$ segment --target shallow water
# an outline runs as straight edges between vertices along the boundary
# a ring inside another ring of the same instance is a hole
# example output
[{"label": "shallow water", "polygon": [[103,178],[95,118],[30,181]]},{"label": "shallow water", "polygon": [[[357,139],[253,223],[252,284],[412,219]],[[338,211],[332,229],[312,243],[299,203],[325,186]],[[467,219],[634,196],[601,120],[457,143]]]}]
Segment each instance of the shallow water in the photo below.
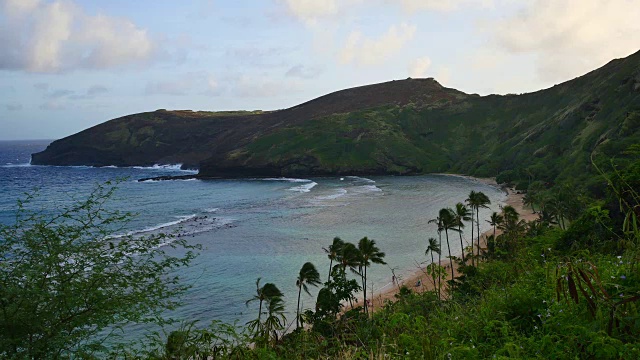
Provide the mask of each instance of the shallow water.
[{"label": "shallow water", "polygon": [[[169,181],[137,182],[139,178],[187,173],[174,166],[157,166],[153,168],[114,168],[29,166],[29,155],[46,147],[48,141],[26,141],[22,142],[0,142],[0,223],[11,223],[15,210],[15,201],[37,187],[39,196],[31,206],[51,212],[61,204],[67,204],[87,193],[98,183],[117,178],[125,178],[110,206],[139,214],[124,231],[130,233],[178,232],[191,243],[203,245],[201,253],[191,266],[180,270],[180,274],[192,287],[184,298],[184,305],[170,314],[178,318],[201,321],[203,325],[214,319],[232,322],[237,319],[242,323],[252,319],[257,309],[245,307],[245,301],[254,295],[256,278],[261,276],[264,282],[275,282],[285,294],[289,319],[293,322],[297,292],[295,285],[297,273],[304,262],[312,260],[325,280],[330,262],[321,248],[328,246],[335,236],[354,243],[364,236],[375,239],[380,249],[385,252],[387,265],[374,265],[369,271],[369,283],[374,291],[391,282],[392,268],[400,279],[416,268],[417,263],[426,262],[426,238],[438,236],[434,225],[428,223],[442,207],[451,207],[465,199],[471,190],[485,192],[493,202],[489,209],[481,209],[479,217],[486,219],[492,211],[497,211],[505,196],[499,189],[465,178],[440,175],[405,177],[332,177],[301,179],[266,179]],[[450,234],[451,253],[460,253],[460,242],[457,234]],[[303,296],[304,307],[313,307],[313,297]],[[488,223],[482,221],[481,231],[490,229]],[[469,240],[471,231],[468,226],[464,237]]]}]

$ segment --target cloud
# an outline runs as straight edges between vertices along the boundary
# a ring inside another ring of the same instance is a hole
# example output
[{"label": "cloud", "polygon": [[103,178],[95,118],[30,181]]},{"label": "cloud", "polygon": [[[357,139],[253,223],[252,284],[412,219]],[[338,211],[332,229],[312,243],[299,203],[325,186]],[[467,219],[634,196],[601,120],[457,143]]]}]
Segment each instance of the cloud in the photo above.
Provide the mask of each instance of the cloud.
[{"label": "cloud", "polygon": [[49,88],[49,84],[47,83],[37,83],[32,86],[38,90],[43,91],[47,91]]},{"label": "cloud", "polygon": [[67,108],[63,104],[56,100],[52,100],[44,103],[38,107],[42,110],[48,111],[55,110],[63,110]]},{"label": "cloud", "polygon": [[284,0],[290,12],[293,16],[309,25],[314,25],[319,18],[323,18],[337,13],[339,8],[339,0]]},{"label": "cloud", "polygon": [[292,77],[304,79],[310,79],[318,77],[323,71],[322,67],[304,66],[301,63],[290,68],[285,74],[286,77]]},{"label": "cloud", "polygon": [[626,56],[640,49],[640,7],[637,1],[623,0],[602,1],[598,0],[537,0],[531,2],[510,17],[491,25],[495,41],[498,47],[509,54],[533,54],[536,58],[537,75],[544,81],[561,81],[577,76],[602,65],[611,59]]},{"label": "cloud", "polygon": [[427,71],[431,64],[431,59],[426,56],[422,57],[413,60],[410,64],[408,69],[410,77],[415,78],[422,78],[426,77]]},{"label": "cloud", "polygon": [[46,94],[46,98],[55,99],[66,97],[73,94],[74,92],[75,91],[64,89],[58,89]]},{"label": "cloud", "polygon": [[489,7],[493,6],[493,0],[386,0],[384,1],[390,4],[400,4],[404,10],[410,13],[426,10],[439,11],[451,11],[456,10],[462,7],[477,6]]},{"label": "cloud", "polygon": [[202,72],[193,72],[184,74],[179,78],[171,80],[161,81],[152,81],[147,84],[145,90],[145,94],[150,95],[166,95],[181,96],[197,94],[208,95],[219,95],[221,90],[218,83],[213,76],[204,71]]},{"label": "cloud", "polygon": [[404,47],[413,37],[416,30],[416,26],[403,23],[399,25],[393,25],[380,37],[376,39],[364,38],[360,31],[352,31],[348,37],[340,53],[340,61],[344,64],[348,64],[354,62],[364,65],[374,65],[382,63],[390,56]]},{"label": "cloud", "polygon": [[87,90],[86,95],[90,96],[94,96],[105,93],[109,91],[105,86],[99,85],[93,85]]},{"label": "cloud", "polygon": [[19,111],[23,109],[23,108],[22,104],[18,103],[8,103],[10,104],[6,104],[5,107],[7,111]]},{"label": "cloud", "polygon": [[0,69],[50,73],[73,70],[80,68],[101,69],[143,63],[150,61],[158,49],[146,31],[140,28],[127,19],[107,16],[102,14],[94,15],[87,14],[71,0],[57,0],[50,2],[34,0],[0,0],[0,27]]}]

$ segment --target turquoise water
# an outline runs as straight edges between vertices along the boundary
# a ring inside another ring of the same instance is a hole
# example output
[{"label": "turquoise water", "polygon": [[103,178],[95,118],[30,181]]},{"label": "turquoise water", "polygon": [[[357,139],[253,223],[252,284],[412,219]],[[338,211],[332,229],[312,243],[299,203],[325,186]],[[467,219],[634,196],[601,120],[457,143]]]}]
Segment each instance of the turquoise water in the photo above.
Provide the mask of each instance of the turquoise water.
[{"label": "turquoise water", "polygon": [[[11,223],[15,208],[15,200],[38,187],[39,196],[33,206],[53,212],[56,207],[88,192],[98,183],[117,178],[125,178],[110,206],[138,213],[126,231],[139,233],[178,232],[193,244],[202,244],[203,250],[191,266],[180,270],[180,276],[192,287],[183,299],[184,304],[170,315],[187,320],[199,320],[203,325],[215,319],[231,322],[238,319],[241,324],[252,319],[257,309],[245,307],[245,301],[254,295],[256,277],[262,277],[263,282],[274,282],[286,295],[288,318],[293,321],[297,293],[295,282],[298,271],[304,262],[311,261],[317,266],[323,279],[327,276],[329,261],[322,250],[337,236],[354,243],[364,236],[374,239],[385,253],[387,265],[374,265],[368,273],[374,290],[382,288],[391,281],[391,268],[401,278],[416,269],[417,264],[428,260],[424,254],[428,237],[438,237],[434,225],[428,223],[442,207],[450,207],[465,199],[471,190],[485,192],[493,202],[490,208],[481,210],[480,217],[486,219],[491,211],[497,211],[505,196],[499,189],[466,178],[439,175],[408,177],[331,177],[300,179],[268,179],[165,181],[139,183],[136,179],[153,176],[187,174],[174,166],[159,166],[152,168],[106,168],[29,166],[29,155],[46,147],[48,141],[0,142],[0,223]],[[455,234],[451,241],[453,254],[460,253],[459,237]],[[304,307],[313,307],[313,297],[304,296]],[[483,221],[480,230],[489,230],[489,225]],[[470,227],[465,234],[466,239],[470,238]]]}]

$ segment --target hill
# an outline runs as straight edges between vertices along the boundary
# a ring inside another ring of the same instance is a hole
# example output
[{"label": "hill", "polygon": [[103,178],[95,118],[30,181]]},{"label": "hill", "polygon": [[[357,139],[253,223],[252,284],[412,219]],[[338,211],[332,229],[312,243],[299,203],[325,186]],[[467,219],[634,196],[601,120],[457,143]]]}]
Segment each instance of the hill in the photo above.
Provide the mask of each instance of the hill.
[{"label": "hill", "polygon": [[432,79],[409,79],[365,86],[339,91],[288,109],[268,112],[201,112],[161,110],[118,118],[52,143],[45,151],[33,155],[33,164],[107,166],[150,165],[156,163],[182,163],[189,167],[199,167],[201,177],[276,176],[297,176],[347,174],[415,174],[435,172],[456,172],[484,176],[507,175],[515,169],[537,179],[551,180],[584,172],[590,168],[589,156],[602,153],[611,156],[640,138],[640,51],[626,58],[615,60],[583,76],[541,91],[519,95],[469,95],[454,89],[445,88]]}]

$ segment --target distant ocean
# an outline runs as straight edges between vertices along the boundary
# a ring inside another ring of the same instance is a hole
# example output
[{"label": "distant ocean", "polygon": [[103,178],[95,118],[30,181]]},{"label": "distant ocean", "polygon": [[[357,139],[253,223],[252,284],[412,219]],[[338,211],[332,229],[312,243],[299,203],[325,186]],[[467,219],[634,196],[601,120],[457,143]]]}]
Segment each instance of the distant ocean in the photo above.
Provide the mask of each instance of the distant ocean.
[{"label": "distant ocean", "polygon": [[[192,243],[202,244],[203,250],[190,267],[181,270],[184,281],[193,286],[184,298],[184,305],[170,314],[177,318],[199,321],[204,326],[214,319],[242,324],[254,318],[256,309],[245,307],[245,301],[254,295],[256,277],[262,277],[262,282],[274,282],[285,294],[289,321],[294,321],[297,291],[295,285],[297,273],[304,262],[311,261],[317,266],[323,280],[327,276],[329,261],[321,248],[328,246],[335,236],[354,243],[364,236],[374,239],[385,254],[388,265],[374,265],[368,273],[375,290],[390,284],[393,268],[399,279],[416,269],[416,264],[426,262],[426,238],[438,236],[434,225],[428,223],[442,207],[451,207],[465,199],[471,190],[485,192],[493,202],[490,208],[481,210],[481,219],[498,210],[505,196],[499,189],[465,178],[440,175],[405,177],[329,177],[298,179],[258,179],[167,181],[136,182],[139,178],[190,173],[179,169],[179,164],[164,164],[143,168],[30,166],[30,154],[44,149],[50,141],[0,141],[0,223],[13,223],[16,200],[37,189],[38,197],[32,206],[51,211],[61,204],[86,195],[96,184],[115,179],[124,179],[110,205],[114,208],[131,211],[138,214],[127,230],[132,233],[179,232]],[[459,239],[455,234],[451,252],[460,253]],[[313,297],[304,296],[303,301],[305,308],[313,308]],[[489,225],[483,221],[480,230],[489,230]],[[471,230],[468,226],[464,238],[470,239]]]}]

